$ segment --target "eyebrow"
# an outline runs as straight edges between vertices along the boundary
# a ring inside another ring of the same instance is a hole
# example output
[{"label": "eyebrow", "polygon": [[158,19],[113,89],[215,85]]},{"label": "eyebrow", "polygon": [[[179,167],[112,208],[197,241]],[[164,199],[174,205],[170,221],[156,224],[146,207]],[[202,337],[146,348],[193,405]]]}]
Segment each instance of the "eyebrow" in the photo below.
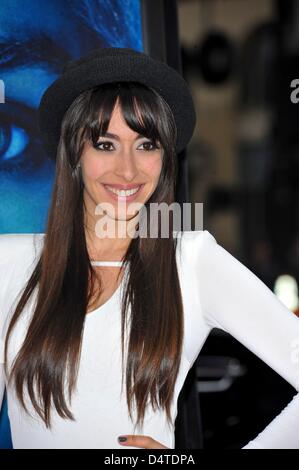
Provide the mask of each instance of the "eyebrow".
[{"label": "eyebrow", "polygon": [[[0,37],[0,66],[6,68],[13,67],[15,68],[20,66],[27,65],[37,62],[43,62],[50,66],[52,70],[57,73],[61,73],[63,65],[70,59],[69,54],[60,47],[55,44],[53,40],[42,33],[36,35],[34,39],[29,38],[21,42],[8,42]],[[46,55],[44,51],[50,51],[50,54]]]},{"label": "eyebrow", "polygon": [[[103,137],[114,138],[114,139],[119,141],[120,139],[118,135],[111,133],[107,132],[104,134],[102,134],[98,137]],[[141,134],[138,134],[135,139],[136,140],[138,140],[140,138],[147,137]]]}]

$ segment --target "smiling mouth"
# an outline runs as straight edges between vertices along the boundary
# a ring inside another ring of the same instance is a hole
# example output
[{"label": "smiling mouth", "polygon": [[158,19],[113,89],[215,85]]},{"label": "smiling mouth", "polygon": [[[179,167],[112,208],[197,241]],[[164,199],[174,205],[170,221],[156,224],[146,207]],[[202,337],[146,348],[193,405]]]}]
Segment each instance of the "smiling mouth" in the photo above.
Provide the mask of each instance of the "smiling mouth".
[{"label": "smiling mouth", "polygon": [[129,189],[130,190],[117,189],[111,186],[104,184],[104,186],[107,191],[113,197],[120,200],[129,200],[134,198],[140,191],[144,185],[145,184],[142,184],[133,188]]}]

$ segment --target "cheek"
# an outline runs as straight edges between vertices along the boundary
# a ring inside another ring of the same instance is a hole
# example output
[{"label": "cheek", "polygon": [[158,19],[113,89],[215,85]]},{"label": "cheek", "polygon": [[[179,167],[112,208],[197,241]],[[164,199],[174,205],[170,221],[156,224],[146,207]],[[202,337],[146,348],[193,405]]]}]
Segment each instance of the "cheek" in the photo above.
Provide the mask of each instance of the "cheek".
[{"label": "cheek", "polygon": [[105,164],[105,161],[99,158],[89,158],[85,160],[84,165],[84,177],[89,180],[95,180],[101,177],[102,175],[103,174],[109,170],[109,165]]},{"label": "cheek", "polygon": [[153,179],[158,179],[162,168],[162,158],[160,157],[156,157],[158,158],[150,159],[144,163],[143,161],[143,171],[149,176]]}]

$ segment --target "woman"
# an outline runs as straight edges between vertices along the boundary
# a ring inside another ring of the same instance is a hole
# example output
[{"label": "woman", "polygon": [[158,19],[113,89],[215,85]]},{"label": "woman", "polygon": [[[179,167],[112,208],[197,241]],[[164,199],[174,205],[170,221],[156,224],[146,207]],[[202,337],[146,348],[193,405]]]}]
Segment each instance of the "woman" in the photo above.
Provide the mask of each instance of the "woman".
[{"label": "woman", "polygon": [[[173,203],[176,172],[176,154],[186,146],[192,135],[195,123],[194,107],[188,87],[179,74],[165,64],[142,53],[127,49],[104,48],[68,64],[60,78],[45,92],[39,107],[40,131],[49,156],[56,159],[56,175],[45,234],[14,234],[0,236],[2,359],[2,390],[6,379],[9,415],[14,448],[174,448],[174,423],[178,396],[188,372],[198,355],[211,329],[216,326],[231,334],[260,357],[299,391],[297,350],[299,335],[299,321],[257,277],[219,245],[207,230],[177,232],[173,230],[172,218],[166,217],[170,227],[168,238],[160,235],[165,218],[158,222],[158,237],[147,236],[151,227],[150,210],[157,203]],[[285,410],[255,439],[243,448],[299,447],[299,397],[298,393]]]}]

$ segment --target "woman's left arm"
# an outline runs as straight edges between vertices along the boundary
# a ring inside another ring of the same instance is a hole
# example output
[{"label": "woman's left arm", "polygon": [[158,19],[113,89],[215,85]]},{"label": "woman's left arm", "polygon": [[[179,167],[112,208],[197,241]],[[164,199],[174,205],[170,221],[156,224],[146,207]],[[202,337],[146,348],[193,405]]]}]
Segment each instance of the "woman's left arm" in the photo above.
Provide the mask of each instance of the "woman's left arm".
[{"label": "woman's left arm", "polygon": [[[219,328],[229,333],[260,358],[294,387],[295,391],[299,392],[299,318],[285,306],[271,290],[250,270],[216,242],[215,238],[206,229],[197,240],[195,273],[203,316],[209,326]],[[278,448],[294,448],[299,449],[299,393],[297,393],[285,409],[253,440],[248,443],[243,449],[261,448],[265,449]]]}]

